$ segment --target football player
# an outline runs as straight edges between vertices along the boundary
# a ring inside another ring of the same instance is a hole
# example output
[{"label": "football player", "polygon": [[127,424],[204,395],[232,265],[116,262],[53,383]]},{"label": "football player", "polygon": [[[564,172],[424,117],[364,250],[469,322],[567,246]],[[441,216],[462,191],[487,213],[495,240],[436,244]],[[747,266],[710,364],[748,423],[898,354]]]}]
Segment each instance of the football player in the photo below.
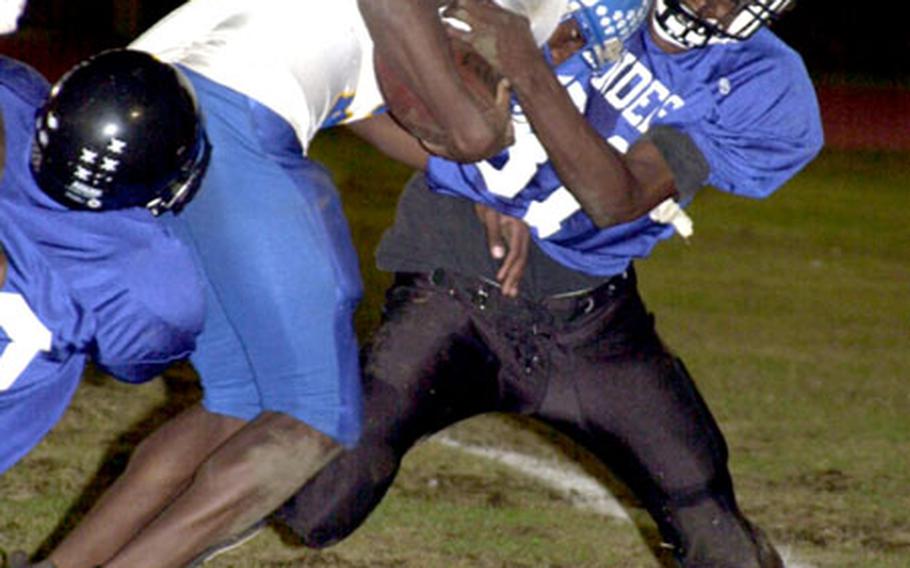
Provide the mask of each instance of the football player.
[{"label": "football player", "polygon": [[79,382],[87,359],[125,382],[143,382],[155,376],[172,362],[187,357],[203,324],[203,287],[185,247],[155,216],[178,210],[191,198],[204,171],[209,150],[191,86],[177,69],[137,51],[115,50],[98,55],[76,66],[49,92],[47,81],[31,68],[8,58],[0,58],[0,120],[5,161],[0,193],[0,357],[0,472],[10,468],[42,439],[63,414]]},{"label": "football player", "polygon": [[[374,43],[377,55],[395,68],[401,70],[413,91],[428,108],[435,121],[448,136],[447,141],[434,148],[457,161],[474,161],[486,157],[502,148],[512,135],[508,125],[508,97],[503,97],[495,107],[487,109],[479,108],[462,83],[454,67],[446,32],[437,11],[451,4],[451,0],[357,0]],[[566,0],[497,0],[499,4],[528,19],[537,42],[542,43],[548,38],[564,11]]]},{"label": "football player", "polygon": [[[131,44],[182,67],[196,88],[214,150],[201,194],[171,225],[193,249],[207,284],[207,320],[192,360],[201,377],[204,401],[163,426],[137,448],[126,470],[77,528],[51,553],[50,560],[60,568],[104,566],[129,568],[183,566],[211,544],[241,531],[281,504],[316,470],[343,447],[355,444],[361,431],[360,373],[352,317],[362,292],[357,259],[337,194],[326,170],[305,156],[315,132],[337,124],[355,124],[380,110],[383,104],[374,78],[372,41],[356,0],[228,2],[221,0],[193,0],[176,9]],[[402,2],[401,17],[432,4],[432,14],[439,19],[435,2]]]},{"label": "football player", "polygon": [[[514,412],[540,419],[587,447],[625,483],[653,517],[679,565],[687,567],[764,568],[783,566],[769,539],[737,508],[724,437],[680,359],[664,345],[637,290],[633,260],[647,256],[658,241],[693,230],[682,209],[705,184],[743,197],[764,198],[779,188],[815,156],[822,144],[819,108],[802,59],[765,27],[793,4],[790,0],[657,0],[653,5],[606,0],[580,2],[542,55],[518,19],[483,0],[458,0],[455,14],[472,28],[464,34],[510,82],[515,92],[515,145],[489,161],[468,165],[425,156],[410,159],[427,167],[427,176],[413,179],[399,201],[396,220],[376,250],[379,269],[395,272],[382,324],[366,354],[364,371],[365,431],[357,447],[336,457],[278,513],[309,546],[332,545],[358,527],[382,498],[397,473],[402,457],[417,441],[460,420],[486,412]],[[497,265],[489,258],[483,232],[469,199],[525,220],[534,238],[518,298],[507,297],[496,283]],[[627,12],[647,11],[647,21],[617,46],[615,25]]]}]

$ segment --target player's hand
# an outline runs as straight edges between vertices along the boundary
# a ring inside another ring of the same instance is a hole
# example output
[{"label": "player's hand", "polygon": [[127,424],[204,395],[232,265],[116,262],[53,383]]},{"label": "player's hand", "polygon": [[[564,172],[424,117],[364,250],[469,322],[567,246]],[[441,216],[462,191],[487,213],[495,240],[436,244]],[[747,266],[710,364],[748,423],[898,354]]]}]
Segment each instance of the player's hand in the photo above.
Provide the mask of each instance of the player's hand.
[{"label": "player's hand", "polygon": [[528,59],[541,57],[540,51],[532,34],[529,20],[524,16],[500,7],[491,0],[454,0],[444,12],[444,16],[463,22],[466,26],[448,26],[448,33],[471,44],[476,51],[487,60],[496,71],[508,78],[525,67],[525,63]]},{"label": "player's hand", "polygon": [[446,144],[436,143],[423,138],[417,137],[422,147],[429,153],[458,162],[471,163],[494,156],[514,144],[514,128],[512,123],[511,104],[511,93],[509,80],[502,78],[497,85],[494,105],[480,111],[483,121],[489,128],[491,143],[475,154],[468,155],[458,149],[450,140]]},{"label": "player's hand", "polygon": [[512,121],[511,90],[511,86],[507,78],[502,78],[497,85],[496,95],[492,109],[487,114],[489,115],[488,120],[495,124],[498,132],[502,132],[500,138],[496,144],[497,150],[493,155],[514,144],[514,130]]},{"label": "player's hand", "polygon": [[491,255],[494,259],[502,261],[496,275],[496,279],[500,283],[503,295],[510,297],[517,296],[520,282],[526,266],[529,251],[530,233],[528,227],[522,220],[500,213],[489,207],[479,204],[475,204],[475,211],[485,228],[489,250]]}]

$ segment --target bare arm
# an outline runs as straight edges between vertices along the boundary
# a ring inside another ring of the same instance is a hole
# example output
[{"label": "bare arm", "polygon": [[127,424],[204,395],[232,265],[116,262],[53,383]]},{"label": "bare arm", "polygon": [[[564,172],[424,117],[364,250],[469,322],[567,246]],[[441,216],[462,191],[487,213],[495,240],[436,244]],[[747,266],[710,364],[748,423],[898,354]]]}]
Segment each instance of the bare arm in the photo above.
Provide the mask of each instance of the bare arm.
[{"label": "bare arm", "polygon": [[348,124],[347,128],[363,140],[369,143],[388,157],[421,171],[425,170],[429,154],[412,135],[402,129],[387,113]]},{"label": "bare arm", "polygon": [[[492,258],[501,262],[496,278],[502,286],[502,293],[507,296],[516,296],[527,261],[530,238],[529,229],[522,220],[510,217],[480,204],[475,204],[475,210],[485,229],[488,247]],[[387,115],[381,115],[347,125],[348,129],[389,157],[418,170],[425,170],[429,153],[409,134]]]},{"label": "bare arm", "polygon": [[7,271],[7,264],[8,266],[7,258],[3,249],[2,244],[0,244],[0,288],[5,284]]},{"label": "bare arm", "polygon": [[470,42],[509,80],[562,182],[575,197],[592,220],[601,227],[632,220],[646,213],[676,192],[670,167],[654,144],[645,140],[634,144],[627,154],[622,155],[605,141],[577,109],[540,52],[521,18],[497,7],[487,0],[459,0],[455,15],[471,24],[472,31],[463,37]]},{"label": "bare arm", "polygon": [[377,56],[384,58],[403,71],[407,81],[429,109],[434,118],[451,135],[445,154],[461,161],[474,161],[487,157],[500,149],[507,134],[509,119],[508,109],[505,105],[500,116],[485,116],[473,101],[455,68],[445,29],[437,11],[444,0],[359,0],[359,8],[374,41]]},{"label": "bare arm", "polygon": [[483,226],[486,234],[488,249],[492,258],[501,262],[495,278],[500,284],[503,295],[510,297],[518,296],[519,285],[526,266],[529,253],[530,239],[530,230],[523,220],[506,215],[484,205],[477,203],[473,207]]}]

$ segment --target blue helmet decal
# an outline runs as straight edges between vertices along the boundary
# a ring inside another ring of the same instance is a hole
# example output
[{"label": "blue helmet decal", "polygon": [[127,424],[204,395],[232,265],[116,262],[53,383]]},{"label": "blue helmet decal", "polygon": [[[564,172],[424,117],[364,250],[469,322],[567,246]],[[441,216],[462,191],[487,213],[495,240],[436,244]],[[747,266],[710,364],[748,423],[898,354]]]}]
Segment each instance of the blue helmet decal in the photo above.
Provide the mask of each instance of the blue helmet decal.
[{"label": "blue helmet decal", "polygon": [[622,49],[622,42],[633,34],[646,19],[651,5],[650,0],[569,0],[567,17],[574,18],[586,41],[586,58],[593,66],[598,67],[616,60]]}]

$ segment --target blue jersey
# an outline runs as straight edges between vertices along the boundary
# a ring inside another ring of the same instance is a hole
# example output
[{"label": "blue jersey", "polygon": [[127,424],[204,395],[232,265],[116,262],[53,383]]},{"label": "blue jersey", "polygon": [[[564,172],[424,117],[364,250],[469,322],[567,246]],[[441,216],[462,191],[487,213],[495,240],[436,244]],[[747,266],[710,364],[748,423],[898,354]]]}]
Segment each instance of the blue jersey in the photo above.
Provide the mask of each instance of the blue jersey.
[{"label": "blue jersey", "polygon": [[[701,151],[711,171],[705,183],[738,195],[757,198],[768,196],[812,159],[821,148],[823,138],[817,99],[801,58],[766,28],[748,40],[669,54],[653,42],[647,24],[626,41],[625,51],[613,65],[594,69],[580,52],[556,68],[558,77],[591,125],[618,151],[624,152],[655,124],[671,127],[688,135]],[[634,258],[646,257],[658,241],[671,237],[674,228],[646,217],[598,230],[558,178],[543,149],[517,105],[513,114],[517,141],[511,148],[490,160],[467,166],[435,157],[430,159],[427,178],[432,190],[485,203],[505,213],[525,219],[535,239],[545,252],[568,268],[594,275],[609,276],[622,272]],[[683,196],[681,206],[687,205],[692,196]]]},{"label": "blue jersey", "polygon": [[0,189],[0,242],[8,258],[8,274],[0,293],[0,473],[26,454],[58,421],[77,386],[87,357],[124,381],[146,381],[174,361],[190,354],[203,319],[203,291],[187,250],[145,210],[135,209],[97,213],[70,211],[47,197],[34,183],[28,165],[35,112],[47,94],[48,85],[36,72],[14,61],[0,58],[0,107],[4,118],[7,157]]}]

